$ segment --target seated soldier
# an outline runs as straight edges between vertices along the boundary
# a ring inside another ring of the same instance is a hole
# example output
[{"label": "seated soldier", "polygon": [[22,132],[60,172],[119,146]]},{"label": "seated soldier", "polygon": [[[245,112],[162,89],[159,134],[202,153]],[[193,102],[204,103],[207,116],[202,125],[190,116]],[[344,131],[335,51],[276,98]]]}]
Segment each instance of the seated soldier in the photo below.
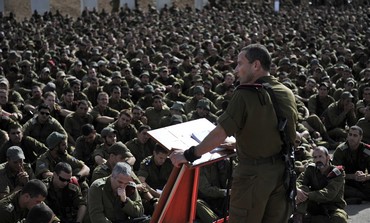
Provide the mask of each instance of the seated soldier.
[{"label": "seated soldier", "polygon": [[136,188],[136,184],[132,182],[131,173],[131,168],[129,164],[122,162],[118,162],[114,167],[111,175],[94,181],[89,190],[88,201],[88,214],[85,218],[86,222],[98,223],[105,222],[123,222],[143,216],[144,210],[141,199]]},{"label": "seated soldier", "polygon": [[82,222],[86,212],[86,201],[82,194],[76,178],[72,177],[72,167],[67,163],[63,162],[59,162],[55,167],[53,176],[48,178],[43,181],[48,187],[48,194],[45,201],[48,205],[54,212],[59,219],[63,222]]},{"label": "seated soldier", "polygon": [[363,132],[361,128],[357,126],[352,126],[349,130],[346,142],[340,144],[333,154],[333,165],[343,165],[346,171],[345,193],[344,195],[347,203],[360,203],[364,200],[370,200],[370,175],[365,174],[370,171],[370,146],[362,142],[361,143]]},{"label": "seated soldier", "polygon": [[297,180],[297,195],[296,197],[297,209],[293,216],[294,223],[310,222],[315,223],[321,222],[346,223],[348,218],[347,213],[343,210],[346,205],[344,198],[344,172],[342,166],[334,166],[330,164],[330,156],[327,149],[325,147],[319,146],[313,150],[313,163],[308,165],[307,169],[302,173]]},{"label": "seated soldier", "polygon": [[146,158],[141,162],[140,168],[137,174],[140,180],[146,187],[154,197],[160,197],[162,191],[170,176],[173,166],[171,161],[168,157],[168,151],[164,148],[157,144],[154,149],[153,155]]},{"label": "seated soldier", "polygon": [[23,151],[20,147],[16,146],[12,146],[7,150],[6,154],[7,158],[7,162],[0,165],[0,199],[1,199],[16,191],[20,190],[29,180],[35,178],[33,171],[29,163],[24,163],[25,157]]}]

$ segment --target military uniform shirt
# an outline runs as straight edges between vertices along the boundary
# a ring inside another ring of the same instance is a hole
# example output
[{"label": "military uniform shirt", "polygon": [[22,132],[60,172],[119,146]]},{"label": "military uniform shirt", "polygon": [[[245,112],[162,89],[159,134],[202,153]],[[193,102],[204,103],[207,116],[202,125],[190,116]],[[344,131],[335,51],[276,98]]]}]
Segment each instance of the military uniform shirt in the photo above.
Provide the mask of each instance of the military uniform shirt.
[{"label": "military uniform shirt", "polygon": [[110,177],[106,177],[94,181],[89,190],[88,209],[90,219],[92,223],[107,223],[115,221],[120,221],[124,222],[130,217],[140,217],[144,215],[144,210],[141,199],[139,195],[137,190],[135,190],[134,194],[127,198],[127,202],[123,205],[118,196],[116,191],[113,191],[111,186]]},{"label": "military uniform shirt", "polygon": [[[25,185],[21,185],[18,181],[17,176],[12,173],[11,172],[6,162],[0,165],[0,198],[1,200],[1,196],[6,196],[14,192],[14,189],[18,186],[23,186]],[[28,174],[29,176],[29,180],[36,178],[31,167],[30,164],[24,163],[23,168]]]},{"label": "military uniform shirt", "polygon": [[54,169],[56,165],[60,162],[65,162],[71,165],[73,171],[73,175],[77,174],[83,166],[84,164],[85,163],[68,154],[59,158],[55,159],[51,156],[50,151],[48,151],[40,156],[36,163],[36,167],[35,174],[37,178],[41,179],[43,173],[50,171],[50,172],[54,172]]},{"label": "military uniform shirt", "polygon": [[0,212],[1,222],[4,223],[20,223],[23,219],[27,217],[28,211],[28,209],[21,209],[18,203],[21,191],[17,191],[19,192],[14,193],[7,197],[1,200],[0,201]]},{"label": "military uniform shirt", "polygon": [[173,166],[171,161],[168,157],[162,166],[158,166],[155,164],[153,156],[148,156],[150,157],[145,158],[141,163],[139,171],[137,172],[137,176],[140,177],[140,176],[145,178],[146,180],[145,181],[148,185],[154,189],[160,189],[162,190],[167,182],[171,173]]}]

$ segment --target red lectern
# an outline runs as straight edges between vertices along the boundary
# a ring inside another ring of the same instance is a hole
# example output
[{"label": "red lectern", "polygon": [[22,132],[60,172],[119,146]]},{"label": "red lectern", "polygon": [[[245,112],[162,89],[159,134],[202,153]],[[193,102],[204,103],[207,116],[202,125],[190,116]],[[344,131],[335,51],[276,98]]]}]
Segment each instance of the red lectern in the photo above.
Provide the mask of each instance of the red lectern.
[{"label": "red lectern", "polygon": [[[210,152],[203,155],[201,159],[197,160],[191,165],[190,164],[182,165],[181,168],[173,168],[169,179],[164,189],[157,206],[151,218],[151,223],[192,223],[195,218],[196,203],[197,199],[198,187],[199,169],[201,166],[208,165],[214,162],[236,155],[235,151],[231,150],[225,150],[218,148],[216,148]],[[194,145],[197,145],[215,126],[206,119],[200,119],[191,121],[163,128],[150,131],[148,133],[151,137],[165,148],[171,151],[175,148],[185,150]],[[228,138],[227,141],[231,141],[236,140],[233,138]]]}]

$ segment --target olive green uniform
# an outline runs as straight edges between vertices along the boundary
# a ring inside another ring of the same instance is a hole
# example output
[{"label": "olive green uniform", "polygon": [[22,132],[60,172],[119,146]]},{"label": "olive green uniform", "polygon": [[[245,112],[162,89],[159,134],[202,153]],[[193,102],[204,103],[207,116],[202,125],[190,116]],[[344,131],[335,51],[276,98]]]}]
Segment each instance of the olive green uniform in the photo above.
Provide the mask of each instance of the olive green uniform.
[{"label": "olive green uniform", "polygon": [[76,220],[79,207],[83,205],[87,205],[86,201],[83,197],[79,186],[72,183],[68,183],[63,189],[59,189],[55,188],[52,181],[52,176],[42,181],[47,185],[48,189],[48,194],[46,198],[45,202],[54,212],[57,217],[63,222],[75,222]]},{"label": "olive green uniform", "polygon": [[64,122],[64,127],[65,131],[69,133],[70,137],[71,135],[75,141],[76,141],[78,137],[82,135],[81,130],[82,126],[86,124],[92,124],[93,122],[93,117],[89,114],[85,114],[87,115],[82,117],[75,113],[75,112],[65,117]]},{"label": "olive green uniform", "polygon": [[318,93],[310,97],[308,101],[308,105],[307,107],[310,113],[311,114],[315,114],[319,116],[320,117],[325,110],[326,110],[328,106],[334,102],[335,102],[334,98],[329,95],[323,98],[319,97]]},{"label": "olive green uniform", "polygon": [[[25,186],[21,184],[18,179],[16,174],[13,174],[10,170],[7,163],[4,163],[0,165],[0,196],[6,196],[14,192],[14,189],[18,186],[22,187]],[[36,177],[35,176],[32,169],[30,164],[24,163],[23,166],[24,171],[27,172],[29,180],[33,179]]]},{"label": "olive green uniform", "polygon": [[129,109],[134,106],[128,101],[123,99],[121,99],[121,98],[117,100],[111,98],[110,97],[108,106],[115,110],[120,111],[124,109]]},{"label": "olive green uniform", "polygon": [[162,166],[158,166],[155,164],[153,156],[148,156],[150,157],[145,158],[141,163],[139,171],[137,172],[137,176],[140,177],[140,176],[145,178],[145,182],[152,188],[155,190],[158,189],[163,190],[164,187],[168,180],[172,170],[173,166],[171,161],[168,157]]},{"label": "olive green uniform", "polygon": [[[360,143],[359,147],[355,150],[350,149],[346,141],[345,143],[340,144],[333,154],[333,165],[343,165],[345,169],[347,174],[355,174],[356,171],[369,172],[370,170],[370,146],[364,143]],[[354,198],[360,198],[366,200],[370,200],[370,181],[360,182],[351,179],[347,179],[345,185],[345,197]]]},{"label": "olive green uniform", "polygon": [[4,223],[17,223],[26,218],[29,211],[25,208],[21,208],[19,205],[18,201],[21,193],[22,192],[18,191],[1,200],[0,201],[0,210],[1,222]]},{"label": "olive green uniform", "polygon": [[[92,110],[90,114],[93,116],[94,120],[95,121],[97,117],[102,116],[107,116],[113,118],[117,118],[119,114],[119,112],[118,111],[113,109],[109,107],[107,107],[102,111],[101,112],[98,106],[95,106]],[[104,127],[108,126],[108,125],[100,123],[95,123],[96,125],[96,130],[97,132],[101,132],[101,131]]]},{"label": "olive green uniform", "polygon": [[87,143],[85,140],[85,136],[81,136],[77,139],[76,144],[76,146],[73,155],[76,159],[82,160],[87,166],[91,168],[95,166],[95,161],[92,155],[95,150],[103,141],[102,136],[101,138],[100,134],[96,134],[96,136],[93,142],[91,143]]},{"label": "olive green uniform", "polygon": [[116,196],[117,192],[112,190],[111,182],[110,181],[110,177],[106,177],[94,181],[89,190],[88,209],[90,221],[93,223],[100,223],[118,221],[124,221],[129,219],[129,217],[134,218],[143,216],[144,210],[141,199],[136,188],[134,194],[128,197],[126,203],[122,203],[117,195]]},{"label": "olive green uniform", "polygon": [[295,149],[294,153],[295,163],[295,170],[298,175],[301,171],[298,169],[305,166],[310,163],[312,163],[313,159],[311,153],[307,151],[305,147],[303,146],[299,146],[299,147]]},{"label": "olive green uniform", "polygon": [[[100,165],[95,168],[92,175],[91,182],[93,182],[98,179],[102,178],[107,177],[112,174],[112,169],[105,163]],[[132,170],[131,172],[131,176],[133,180],[136,184],[140,184],[141,183],[137,176],[136,175]]]},{"label": "olive green uniform", "polygon": [[[34,164],[39,156],[47,151],[48,149],[44,144],[31,137],[27,136],[23,136],[22,140],[18,146],[21,148],[24,153],[25,157],[25,158],[24,162],[32,164]],[[7,142],[1,147],[0,152],[0,162],[2,163],[6,161],[7,160],[6,155],[7,149],[12,146],[14,146],[14,145],[10,140]]]},{"label": "olive green uniform", "polygon": [[227,160],[221,160],[221,161],[205,166],[201,167],[200,171],[199,184],[198,188],[199,190],[199,198],[204,200],[218,216],[222,217],[224,212],[227,199],[226,195],[226,191],[228,179],[230,175],[230,162]]},{"label": "olive green uniform", "polygon": [[60,156],[59,158],[55,159],[51,156],[50,151],[47,151],[47,152],[43,154],[37,159],[36,166],[35,174],[37,178],[42,179],[42,174],[49,171],[53,172],[56,165],[60,162],[65,162],[71,165],[73,171],[73,175],[76,175],[84,165],[84,162],[83,162],[68,154],[65,154],[65,156]]},{"label": "olive green uniform", "polygon": [[362,141],[368,144],[370,144],[370,120],[364,119],[366,118],[363,118],[359,119],[356,125],[360,127],[363,131],[363,136]]},{"label": "olive green uniform", "polygon": [[152,129],[156,129],[161,127],[160,125],[160,121],[162,117],[168,116],[172,115],[171,114],[168,108],[164,108],[159,110],[154,109],[153,107],[146,108],[145,115],[148,119],[148,124]]},{"label": "olive green uniform", "polygon": [[117,121],[116,121],[112,123],[108,126],[110,127],[117,131],[116,135],[117,137],[117,141],[122,141],[120,142],[125,143],[130,140],[136,137],[137,133],[137,130],[133,124],[129,124],[129,125],[123,128],[120,128],[117,123]]},{"label": "olive green uniform", "polygon": [[[238,222],[264,222],[275,223],[287,222],[290,210],[286,196],[286,191],[283,185],[283,178],[285,166],[280,157],[281,148],[282,142],[277,127],[277,119],[272,102],[267,91],[262,89],[257,91],[253,90],[236,90],[226,111],[219,117],[218,122],[225,131],[227,135],[236,137],[236,145],[239,163],[234,172],[229,213],[230,213],[230,223]],[[260,78],[270,84],[276,96],[277,102],[282,111],[282,115],[287,118],[288,138],[293,143],[296,134],[295,129],[297,118],[297,113],[294,95],[290,90],[277,81],[277,79],[271,76]],[[270,140],[260,140],[265,137]]]},{"label": "olive green uniform", "polygon": [[297,180],[297,187],[308,193],[308,200],[302,203],[297,206],[297,212],[302,213],[309,213],[311,216],[311,222],[322,222],[343,223],[347,222],[347,213],[343,210],[346,205],[343,197],[344,195],[344,186],[345,178],[343,170],[340,169],[340,167],[330,166],[329,172],[327,175],[323,175],[313,162],[307,168],[299,177]]},{"label": "olive green uniform", "polygon": [[51,133],[55,131],[60,133],[64,135],[68,135],[64,129],[58,121],[54,118],[50,116],[47,122],[43,124],[39,123],[36,116],[25,123],[23,127],[23,132],[24,136],[29,136],[45,144],[46,140],[46,139]]},{"label": "olive green uniform", "polygon": [[218,117],[212,113],[210,111],[206,116],[202,117],[200,116],[197,111],[193,111],[189,113],[188,116],[189,121],[198,119],[205,118],[212,123],[215,124],[217,123],[217,119]]},{"label": "olive green uniform", "polygon": [[324,122],[326,128],[330,137],[337,141],[341,141],[341,139],[345,139],[347,134],[345,130],[345,125],[351,126],[355,124],[357,120],[354,112],[345,112],[343,108],[339,105],[339,101],[332,103],[323,114]]},{"label": "olive green uniform", "polygon": [[141,162],[147,157],[153,154],[153,150],[155,146],[155,143],[151,140],[150,139],[144,144],[141,143],[138,139],[139,138],[133,138],[135,139],[131,140],[125,144],[127,147],[131,152],[136,159],[135,163],[133,167],[133,168],[135,172],[139,170]]},{"label": "olive green uniform", "polygon": [[[185,102],[184,109],[186,114],[187,114],[195,110],[197,110],[196,109],[198,102],[195,97],[193,97],[189,99]],[[206,100],[210,107],[210,111],[213,113],[216,113],[218,110],[214,103],[207,98],[203,97],[202,100]]]}]

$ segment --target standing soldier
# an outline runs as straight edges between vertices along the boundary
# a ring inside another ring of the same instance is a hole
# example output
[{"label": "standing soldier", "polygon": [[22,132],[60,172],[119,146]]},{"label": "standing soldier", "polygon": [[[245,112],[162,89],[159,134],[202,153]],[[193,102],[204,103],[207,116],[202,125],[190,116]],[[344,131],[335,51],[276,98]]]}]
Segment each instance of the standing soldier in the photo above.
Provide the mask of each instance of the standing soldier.
[{"label": "standing soldier", "polygon": [[[170,157],[174,165],[178,167],[183,163],[193,162],[204,154],[223,144],[227,136],[235,136],[236,140],[239,163],[234,172],[230,205],[230,223],[243,222],[263,222],[276,223],[287,222],[291,211],[287,196],[287,190],[284,186],[284,174],[287,167],[281,158],[282,146],[283,142],[278,129],[278,120],[269,93],[265,90],[249,90],[242,87],[240,90],[236,90],[226,110],[218,119],[218,124],[205,138],[199,145],[190,147],[187,151],[177,150],[171,153]],[[269,72],[271,64],[271,57],[266,47],[259,44],[251,44],[241,50],[238,56],[238,64],[235,69],[241,85],[253,89],[256,83],[268,83],[276,96],[276,103],[282,111],[281,117],[286,117],[287,143],[293,144],[296,132],[297,113],[295,99],[292,91],[283,85],[274,77]],[[269,135],[269,140],[259,140],[264,136]]]}]

